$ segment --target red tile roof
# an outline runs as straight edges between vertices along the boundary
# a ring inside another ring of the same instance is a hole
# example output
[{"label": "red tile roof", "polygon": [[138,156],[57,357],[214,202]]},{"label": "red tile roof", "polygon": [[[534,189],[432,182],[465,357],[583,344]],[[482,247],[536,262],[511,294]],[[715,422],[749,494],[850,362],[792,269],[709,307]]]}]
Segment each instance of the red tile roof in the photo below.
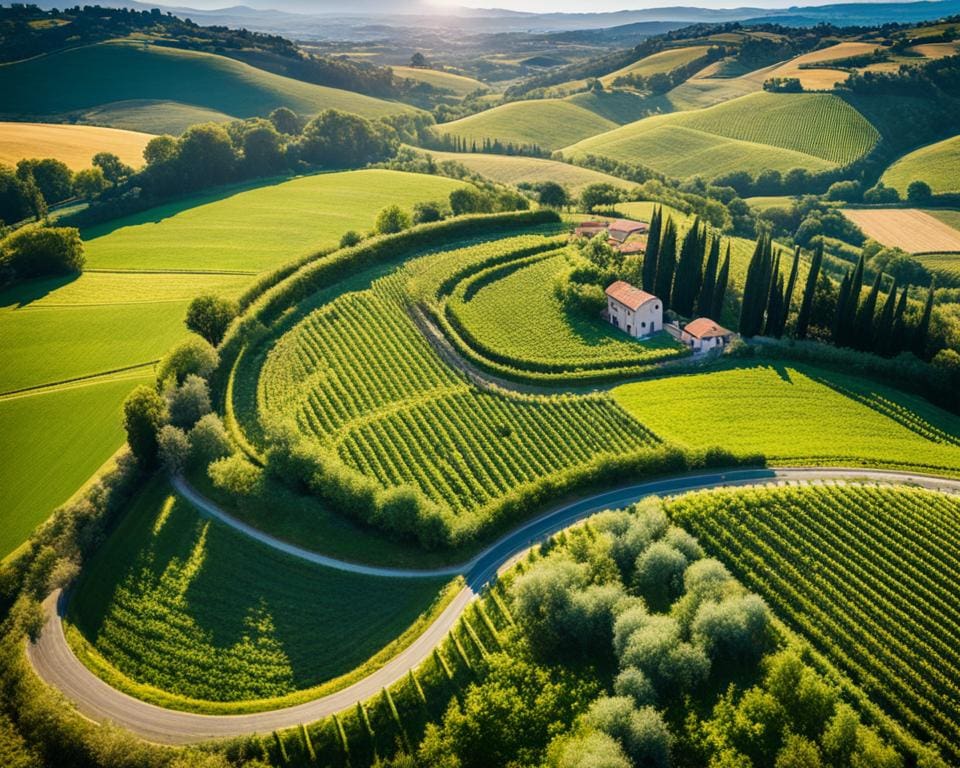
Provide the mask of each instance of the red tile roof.
[{"label": "red tile roof", "polygon": [[624,254],[629,254],[644,253],[647,245],[647,241],[645,237],[635,239],[626,241],[618,246],[619,251]]},{"label": "red tile roof", "polygon": [[688,323],[683,329],[684,332],[696,338],[701,339],[732,335],[732,331],[726,329],[716,323],[711,318],[701,317]]},{"label": "red tile roof", "polygon": [[631,233],[636,232],[645,232],[649,229],[647,223],[630,220],[621,219],[610,222],[609,229],[611,231]]},{"label": "red tile roof", "polygon": [[652,294],[635,287],[625,281],[619,280],[607,287],[605,292],[607,296],[624,305],[634,311],[647,302],[651,300],[655,300],[658,298]]}]

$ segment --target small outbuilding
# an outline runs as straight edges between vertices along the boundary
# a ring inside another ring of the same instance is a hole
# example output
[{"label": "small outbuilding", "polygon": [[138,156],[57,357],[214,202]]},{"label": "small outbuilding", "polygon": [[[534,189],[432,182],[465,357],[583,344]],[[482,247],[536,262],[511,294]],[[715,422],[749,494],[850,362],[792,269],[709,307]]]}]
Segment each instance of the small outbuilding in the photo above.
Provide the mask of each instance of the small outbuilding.
[{"label": "small outbuilding", "polygon": [[574,237],[584,237],[589,239],[600,233],[607,233],[608,229],[609,223],[605,221],[584,221],[577,225],[574,231]]},{"label": "small outbuilding", "polygon": [[691,321],[680,329],[679,340],[696,352],[708,351],[715,349],[724,349],[735,337],[735,333],[722,327],[710,318],[700,317]]},{"label": "small outbuilding", "polygon": [[663,329],[663,305],[661,300],[654,295],[636,287],[625,281],[619,280],[606,287],[607,304],[606,317],[611,324],[636,338],[646,337]]}]

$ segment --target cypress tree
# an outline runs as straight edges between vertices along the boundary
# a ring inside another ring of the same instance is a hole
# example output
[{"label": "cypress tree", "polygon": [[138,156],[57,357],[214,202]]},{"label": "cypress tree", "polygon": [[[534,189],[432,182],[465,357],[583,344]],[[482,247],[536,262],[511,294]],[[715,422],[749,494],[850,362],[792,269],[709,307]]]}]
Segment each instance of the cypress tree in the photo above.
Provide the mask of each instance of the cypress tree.
[{"label": "cypress tree", "polygon": [[696,314],[710,316],[713,305],[713,297],[717,281],[717,272],[719,265],[720,245],[719,236],[714,236],[711,241],[700,290],[696,303]]},{"label": "cypress tree", "polygon": [[834,342],[838,344],[842,344],[843,328],[843,322],[846,315],[846,307],[850,300],[851,272],[848,270],[842,279],[837,302],[837,306],[832,333]]},{"label": "cypress tree", "polygon": [[744,290],[740,322],[740,333],[747,337],[754,336],[762,331],[765,310],[768,304],[772,271],[772,246],[768,233],[762,233],[758,239],[747,272]]},{"label": "cypress tree", "polygon": [[718,321],[722,314],[725,296],[729,279],[730,257],[730,245],[728,242],[725,258],[722,266],[718,274],[713,294],[712,306],[709,315],[712,319]]},{"label": "cypress tree", "polygon": [[934,302],[935,281],[931,281],[922,313],[918,324],[914,331],[913,338],[913,350],[917,356],[923,358],[925,354],[928,340],[929,330]]},{"label": "cypress tree", "polygon": [[843,306],[843,311],[840,320],[838,343],[845,346],[852,346],[855,341],[856,333],[856,324],[863,285],[864,263],[864,258],[862,252],[851,278],[847,299]]},{"label": "cypress tree", "polygon": [[674,281],[672,297],[672,308],[681,315],[688,316],[692,315],[695,299],[699,293],[702,272],[704,239],[699,218],[696,218],[692,226],[684,236],[682,243]]},{"label": "cypress tree", "polygon": [[874,345],[874,332],[876,308],[883,273],[878,272],[872,285],[867,297],[858,309],[855,321],[852,345],[861,350],[871,350]]},{"label": "cypress tree", "polygon": [[660,247],[654,293],[661,298],[664,310],[668,308],[671,294],[671,290],[676,264],[676,246],[677,234],[672,218],[668,217]]},{"label": "cypress tree", "polygon": [[894,277],[893,283],[881,310],[875,329],[873,351],[882,355],[889,355],[892,348],[893,336],[894,317],[897,299],[897,281]]},{"label": "cypress tree", "polygon": [[823,245],[820,241],[815,249],[806,283],[796,326],[795,337],[802,340],[806,337],[812,313],[815,292],[823,258]]},{"label": "cypress tree", "polygon": [[904,349],[906,341],[906,322],[905,315],[908,303],[908,292],[909,286],[905,285],[902,291],[894,313],[893,326],[893,331],[891,343],[890,354],[894,355],[898,354]]},{"label": "cypress tree", "polygon": [[798,271],[800,258],[800,248],[798,245],[795,249],[794,256],[786,288],[783,296],[782,309],[776,335],[778,339],[783,336],[789,316],[798,275]]},{"label": "cypress tree", "polygon": [[775,336],[779,321],[784,289],[780,267],[781,254],[778,250],[771,266],[771,278],[769,282],[769,289],[766,302],[766,318],[763,327],[763,334],[769,336]]},{"label": "cypress tree", "polygon": [[658,206],[653,209],[642,268],[642,289],[648,292],[654,292],[662,227],[662,207]]}]

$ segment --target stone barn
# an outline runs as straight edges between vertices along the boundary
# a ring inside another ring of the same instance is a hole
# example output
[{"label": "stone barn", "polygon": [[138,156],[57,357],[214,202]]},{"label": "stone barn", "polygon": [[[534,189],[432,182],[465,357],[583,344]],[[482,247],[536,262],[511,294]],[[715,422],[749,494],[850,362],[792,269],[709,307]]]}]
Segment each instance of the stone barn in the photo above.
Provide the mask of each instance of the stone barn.
[{"label": "stone barn", "polygon": [[663,305],[661,300],[654,295],[636,287],[625,281],[619,280],[606,287],[607,305],[606,316],[611,324],[636,338],[646,337],[663,329]]}]

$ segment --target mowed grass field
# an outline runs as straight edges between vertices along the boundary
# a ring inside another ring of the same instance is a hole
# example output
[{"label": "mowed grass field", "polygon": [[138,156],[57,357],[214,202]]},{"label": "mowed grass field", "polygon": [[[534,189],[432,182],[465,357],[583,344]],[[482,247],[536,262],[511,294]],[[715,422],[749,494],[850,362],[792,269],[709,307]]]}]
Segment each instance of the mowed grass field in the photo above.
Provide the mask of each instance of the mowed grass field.
[{"label": "mowed grass field", "polygon": [[596,183],[606,183],[625,188],[633,186],[631,182],[608,174],[562,162],[539,158],[478,153],[461,153],[417,149],[431,155],[437,162],[452,161],[461,164],[484,177],[504,184],[515,185],[526,183],[532,184],[549,181],[553,181],[565,186],[570,193],[577,194],[586,186]]},{"label": "mowed grass field", "polygon": [[953,765],[960,756],[960,605],[954,597],[960,587],[960,541],[955,534],[960,524],[960,501],[954,496],[913,488],[880,486],[832,485],[717,490],[686,495],[666,503],[669,516],[697,537],[708,553],[721,559],[752,590],[761,595],[781,618],[867,693],[869,698],[922,740],[934,742]]},{"label": "mowed grass field", "polygon": [[771,462],[782,464],[878,465],[923,467],[960,474],[960,419],[920,399],[875,383],[809,367],[786,364],[755,364],[714,371],[628,384],[613,390],[614,401],[664,439],[695,449],[720,446],[736,452],[764,454]]},{"label": "mowed grass field", "polygon": [[397,639],[437,599],[446,579],[391,579],[367,577],[317,566],[291,557],[199,515],[188,503],[172,494],[161,477],[151,481],[135,499],[119,527],[85,568],[71,601],[69,620],[96,651],[93,655],[74,639],[85,661],[111,682],[117,682],[129,693],[157,701],[166,698],[151,688],[174,695],[164,702],[184,708],[190,705],[176,698],[216,702],[237,702],[273,698],[316,686],[352,671]]},{"label": "mowed grass field", "polygon": [[898,190],[901,196],[905,196],[910,183],[917,180],[926,182],[935,194],[956,193],[960,192],[960,135],[921,148],[899,159],[886,170],[881,179],[883,183]]},{"label": "mowed grass field", "polygon": [[479,90],[488,90],[489,88],[485,83],[470,77],[448,72],[430,69],[401,66],[391,66],[392,71],[399,77],[426,83],[436,88],[452,91],[457,96],[462,98],[469,94]]},{"label": "mowed grass field", "polygon": [[146,133],[91,126],[6,122],[0,122],[0,163],[14,166],[19,160],[27,158],[55,158],[65,163],[73,170],[80,170],[91,166],[92,157],[99,152],[110,152],[117,155],[125,163],[135,168],[143,165],[143,149],[152,136]]},{"label": "mowed grass field", "polygon": [[[310,115],[327,108],[335,108],[373,118],[414,111],[412,107],[342,90],[311,84],[267,72],[226,57],[129,41],[113,41],[68,50],[0,66],[0,92],[4,93],[2,114],[32,116],[63,114],[132,99],[164,100],[201,107],[237,117],[265,115],[278,106],[286,106],[303,115]],[[71,73],[70,87],[52,88],[49,83],[57,83],[65,71]]]},{"label": "mowed grass field", "polygon": [[444,200],[464,183],[442,177],[375,169],[300,177],[258,187],[208,195],[160,207],[84,231],[89,268],[149,270],[227,270],[255,272],[272,268],[313,251],[337,245],[341,234],[351,229],[369,231],[379,209],[394,203],[408,210],[420,200]]},{"label": "mowed grass field", "polygon": [[828,94],[790,94],[756,93],[705,109],[650,117],[577,143],[562,150],[566,157],[574,158],[588,154],[596,154],[627,162],[640,162],[668,175],[683,178],[699,175],[709,178],[730,171],[743,170],[756,174],[765,169],[774,169],[784,173],[793,168],[805,168],[814,173],[850,163],[866,154],[880,139],[879,133],[859,112],[838,97]]},{"label": "mowed grass field", "polygon": [[0,560],[19,547],[37,525],[47,518],[52,510],[67,500],[116,450],[123,438],[120,414],[121,403],[132,388],[151,379],[153,374],[151,368],[131,373],[16,395],[0,395],[0,432],[3,448],[3,460],[0,464],[0,491],[4,500],[0,517]]},{"label": "mowed grass field", "polygon": [[[182,323],[190,298],[209,291],[234,297],[260,272],[323,248],[335,246],[344,230],[369,230],[380,208],[395,201],[409,208],[416,200],[442,199],[462,183],[438,177],[372,170],[305,177],[223,196],[216,194],[166,206],[84,232],[88,271],[78,278],[34,281],[0,292],[0,397],[15,390],[49,384],[154,361],[187,332]],[[21,446],[45,441],[55,447],[42,454],[55,469],[57,482],[25,482],[36,475],[39,446],[11,452],[0,475],[0,497],[17,499],[0,511],[0,528],[9,533],[0,543],[0,558],[9,553],[121,445],[120,405],[137,381],[109,383],[100,378],[61,396],[48,391],[0,405],[9,414],[3,430],[5,445]]]},{"label": "mowed grass field", "polygon": [[438,136],[455,136],[467,142],[469,149],[475,141],[478,150],[482,150],[484,140],[498,140],[502,143],[526,146],[535,144],[547,151],[553,150],[610,130],[617,127],[617,123],[568,101],[557,99],[544,99],[508,103],[461,119],[435,126],[434,130]]},{"label": "mowed grass field", "polygon": [[960,252],[960,230],[925,211],[914,209],[843,209],[844,215],[856,224],[869,237],[885,245],[901,248],[909,253],[927,253]]}]

